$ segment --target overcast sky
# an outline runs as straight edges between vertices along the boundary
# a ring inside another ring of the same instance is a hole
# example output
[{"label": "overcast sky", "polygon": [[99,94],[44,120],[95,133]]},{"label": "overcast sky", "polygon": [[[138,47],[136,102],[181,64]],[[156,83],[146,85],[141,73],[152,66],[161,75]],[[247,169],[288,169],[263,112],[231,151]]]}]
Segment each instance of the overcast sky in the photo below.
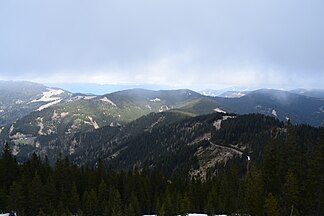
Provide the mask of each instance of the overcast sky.
[{"label": "overcast sky", "polygon": [[0,80],[27,80],[45,83],[90,83],[113,84],[152,84],[184,87],[219,88],[233,86],[280,88],[323,88],[324,80],[324,0],[317,0],[199,0],[30,0],[26,1],[16,0],[2,0],[0,4]]}]

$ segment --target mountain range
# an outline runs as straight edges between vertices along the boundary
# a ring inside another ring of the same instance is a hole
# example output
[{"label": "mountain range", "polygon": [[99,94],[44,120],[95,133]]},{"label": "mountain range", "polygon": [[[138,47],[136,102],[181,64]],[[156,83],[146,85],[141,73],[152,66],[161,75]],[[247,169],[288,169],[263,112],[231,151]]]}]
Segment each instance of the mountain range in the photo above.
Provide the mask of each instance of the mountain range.
[{"label": "mountain range", "polygon": [[[286,91],[270,89],[263,89],[252,91],[222,93],[223,97],[206,96],[188,89],[155,91],[142,89],[131,89],[100,95],[72,93],[62,89],[29,82],[7,82],[1,81],[0,86],[1,92],[0,105],[0,138],[11,144],[14,154],[20,160],[25,160],[34,152],[47,157],[53,164],[60,155],[68,155],[72,161],[80,165],[94,165],[97,159],[101,158],[121,169],[141,168],[145,166],[158,167],[167,171],[174,170],[180,170],[193,176],[199,174],[205,176],[216,163],[220,162],[225,163],[229,158],[240,157],[246,161],[251,152],[256,152],[255,147],[251,148],[251,143],[258,143],[268,137],[273,128],[284,128],[281,122],[289,120],[296,124],[308,124],[316,127],[324,125],[324,100],[318,90],[316,94],[304,91]],[[235,121],[239,126],[247,122],[254,122],[253,130],[263,130],[254,131],[259,138],[251,137],[248,142],[239,139],[235,141],[225,139],[234,126],[228,122]],[[232,128],[222,131],[226,124],[230,124]],[[258,113],[264,115],[255,115],[251,113]],[[233,94],[238,97],[228,96]],[[223,134],[221,139],[219,133]]]}]

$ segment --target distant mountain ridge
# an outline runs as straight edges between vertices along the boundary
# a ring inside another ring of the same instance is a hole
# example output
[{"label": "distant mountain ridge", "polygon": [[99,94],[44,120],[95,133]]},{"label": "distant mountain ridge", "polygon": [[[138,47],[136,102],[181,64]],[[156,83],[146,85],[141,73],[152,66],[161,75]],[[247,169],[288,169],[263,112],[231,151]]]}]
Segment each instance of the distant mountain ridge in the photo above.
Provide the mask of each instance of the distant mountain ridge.
[{"label": "distant mountain ridge", "polygon": [[217,101],[224,106],[225,110],[237,113],[245,114],[250,113],[259,113],[267,115],[276,117],[282,120],[290,119],[293,123],[302,124],[309,124],[315,126],[324,126],[324,100],[319,98],[315,98],[301,95],[285,91],[280,90],[268,89],[261,89],[251,92],[244,96],[239,98],[217,98]]},{"label": "distant mountain ridge", "polygon": [[0,138],[7,140],[15,146],[14,154],[26,157],[36,150],[48,151],[52,148],[60,151],[73,152],[78,148],[64,149],[65,142],[72,142],[79,143],[75,137],[76,134],[83,134],[109,126],[114,132],[146,116],[156,116],[150,113],[170,113],[161,118],[165,121],[154,120],[159,123],[164,122],[171,123],[170,116],[176,119],[189,118],[214,113],[234,113],[241,114],[258,113],[274,117],[282,121],[290,119],[292,123],[301,124],[308,124],[314,126],[324,126],[324,99],[312,97],[285,91],[270,89],[264,89],[248,92],[240,97],[215,97],[205,96],[188,89],[154,91],[143,89],[131,89],[100,95],[73,94],[62,89],[47,87],[39,84],[24,82],[0,82],[0,86],[3,91],[2,97],[0,118],[4,124],[0,128]]},{"label": "distant mountain ridge", "polygon": [[294,89],[296,90],[292,90],[289,92],[295,93],[297,94],[311,97],[320,98],[324,99],[324,90],[322,89],[315,89],[311,90],[303,89]]}]

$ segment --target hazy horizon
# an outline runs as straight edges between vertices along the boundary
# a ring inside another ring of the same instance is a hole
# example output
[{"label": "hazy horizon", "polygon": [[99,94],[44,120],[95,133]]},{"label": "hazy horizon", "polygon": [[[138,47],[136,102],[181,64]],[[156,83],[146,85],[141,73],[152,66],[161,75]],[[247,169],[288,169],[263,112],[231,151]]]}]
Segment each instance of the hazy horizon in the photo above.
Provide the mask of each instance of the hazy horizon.
[{"label": "hazy horizon", "polygon": [[44,83],[36,82],[25,80],[4,80],[0,79],[0,82],[30,82],[43,85],[52,88],[59,88],[63,89],[72,93],[77,93],[88,94],[101,95],[118,91],[133,89],[144,89],[156,91],[161,90],[168,90],[189,89],[198,92],[208,91],[209,90],[213,91],[219,95],[226,92],[233,91],[253,91],[263,89],[273,89],[287,91],[305,90],[310,91],[323,91],[324,93],[324,88],[293,88],[289,89],[283,88],[256,88],[245,86],[227,86],[211,88],[203,88],[203,86],[190,86],[192,87],[184,86],[170,86],[142,84],[108,84],[86,83]]},{"label": "hazy horizon", "polygon": [[235,86],[246,86],[250,88],[270,88],[281,89],[310,88],[322,88],[324,77],[324,12],[323,14],[324,2],[319,0],[309,1],[281,1],[277,0],[269,1],[246,0],[240,1],[231,0],[177,1],[155,1],[143,0],[135,1],[123,0],[69,1],[59,0],[51,1],[31,0],[27,2],[13,0],[0,2],[0,80],[25,80],[41,83],[65,85],[77,85],[83,83],[90,83],[116,85],[135,85],[166,86],[173,88],[208,89],[220,89]]}]

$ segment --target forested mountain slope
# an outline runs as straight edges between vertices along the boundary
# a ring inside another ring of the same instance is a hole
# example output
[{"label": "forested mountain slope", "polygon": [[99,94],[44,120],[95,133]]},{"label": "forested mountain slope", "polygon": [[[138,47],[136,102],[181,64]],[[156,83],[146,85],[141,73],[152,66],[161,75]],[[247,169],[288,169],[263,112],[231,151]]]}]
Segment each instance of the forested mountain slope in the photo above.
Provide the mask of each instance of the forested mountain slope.
[{"label": "forested mountain slope", "polygon": [[[0,162],[0,204],[3,209],[17,210],[19,215],[49,214],[54,215],[76,214],[95,215],[140,215],[147,214],[170,215],[185,214],[189,212],[204,212],[210,214],[232,214],[237,213],[255,215],[322,215],[324,207],[324,171],[324,129],[302,125],[294,126],[289,123],[284,124],[275,119],[258,114],[238,116],[219,113],[190,118],[183,116],[168,124],[162,120],[156,123],[156,119],[164,118],[174,120],[174,113],[150,115],[129,127],[131,136],[123,142],[115,144],[125,147],[116,157],[109,158],[106,151],[94,164],[80,168],[69,161],[76,158],[61,158],[51,167],[46,160],[42,160],[34,153],[28,162],[18,164],[12,155],[8,146],[5,146]],[[123,128],[102,128],[91,134],[81,135],[90,138],[85,143],[96,142],[93,138],[99,138],[103,141],[119,133],[110,129],[123,131]],[[146,122],[157,125],[148,128]],[[129,170],[127,174],[119,169]],[[112,146],[108,143],[102,147]]]}]

